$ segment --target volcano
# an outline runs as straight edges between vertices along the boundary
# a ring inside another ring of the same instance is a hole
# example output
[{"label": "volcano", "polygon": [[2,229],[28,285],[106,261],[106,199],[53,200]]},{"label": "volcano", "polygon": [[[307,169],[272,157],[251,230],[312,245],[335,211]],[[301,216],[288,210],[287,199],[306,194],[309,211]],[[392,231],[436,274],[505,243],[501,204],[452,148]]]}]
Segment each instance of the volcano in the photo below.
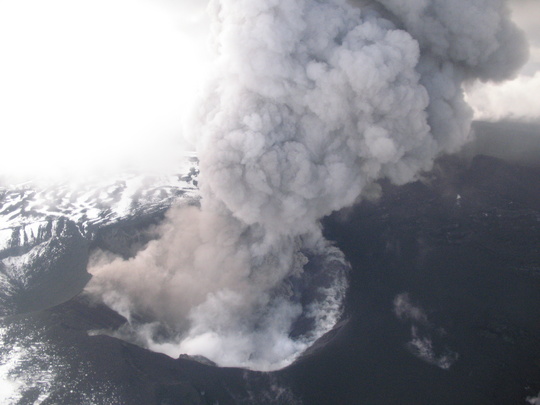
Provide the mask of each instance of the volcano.
[{"label": "volcano", "polygon": [[[386,403],[490,404],[535,403],[540,387],[540,210],[540,169],[480,154],[471,159],[462,155],[442,158],[419,181],[400,187],[382,182],[383,196],[376,201],[366,201],[323,219],[325,237],[333,241],[351,263],[348,292],[341,320],[291,365],[275,372],[257,372],[246,369],[219,367],[203,357],[183,355],[174,359],[103,333],[125,326],[127,319],[82,292],[89,277],[85,270],[90,252],[98,248],[129,257],[152,239],[151,227],[159,223],[168,207],[179,198],[196,204],[196,161],[166,182],[136,180],[130,194],[122,181],[79,194],[57,187],[42,193],[28,186],[2,190],[2,216],[8,226],[3,229],[2,274],[1,366],[3,402],[21,404],[85,403],[92,404],[209,404],[274,403],[279,404]],[[45,195],[65,202],[63,211],[45,211]],[[93,200],[88,195],[102,196]]]}]

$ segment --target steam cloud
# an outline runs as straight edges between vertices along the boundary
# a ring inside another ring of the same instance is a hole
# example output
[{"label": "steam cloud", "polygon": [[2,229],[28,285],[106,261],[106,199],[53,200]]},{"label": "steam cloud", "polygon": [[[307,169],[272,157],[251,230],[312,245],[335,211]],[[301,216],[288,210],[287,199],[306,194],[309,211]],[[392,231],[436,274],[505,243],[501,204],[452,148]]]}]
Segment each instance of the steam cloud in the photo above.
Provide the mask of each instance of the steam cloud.
[{"label": "steam cloud", "polygon": [[347,264],[342,254],[321,237],[320,218],[378,192],[377,181],[384,177],[398,185],[414,180],[420,171],[429,169],[436,155],[456,151],[468,139],[472,112],[465,102],[461,84],[475,80],[501,80],[511,76],[528,56],[523,36],[509,19],[509,12],[503,0],[389,0],[348,2],[344,0],[211,0],[208,4],[211,38],[216,56],[213,73],[200,100],[191,127],[200,160],[201,208],[173,208],[159,231],[160,236],[131,260],[96,258],[88,291],[129,318],[133,329],[118,332],[154,349],[173,355],[184,353],[203,355],[222,365],[270,370],[285,366],[338,321],[346,288]]},{"label": "steam cloud", "polygon": [[449,369],[455,362],[459,358],[459,354],[451,350],[445,346],[441,349],[439,343],[435,344],[432,335],[433,333],[438,340],[447,333],[443,328],[436,328],[430,323],[426,314],[422,308],[412,302],[408,293],[401,293],[396,296],[393,302],[395,315],[402,321],[410,323],[411,333],[411,339],[406,346],[411,353],[420,359],[426,362],[445,370]]}]

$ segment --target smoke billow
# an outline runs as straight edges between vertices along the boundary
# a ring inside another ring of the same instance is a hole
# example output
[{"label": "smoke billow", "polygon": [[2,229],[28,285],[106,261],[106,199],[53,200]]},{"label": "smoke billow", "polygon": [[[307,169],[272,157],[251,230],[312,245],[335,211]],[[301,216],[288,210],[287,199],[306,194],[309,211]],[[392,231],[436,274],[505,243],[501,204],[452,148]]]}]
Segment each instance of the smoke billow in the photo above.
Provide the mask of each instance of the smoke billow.
[{"label": "smoke billow", "polygon": [[118,332],[152,348],[173,355],[184,353],[203,355],[221,364],[274,370],[291,362],[339,319],[346,286],[347,264],[342,254],[322,238],[319,218],[378,193],[377,180],[386,178],[398,185],[414,180],[421,171],[428,170],[437,154],[455,151],[468,140],[472,111],[464,101],[463,82],[475,80],[501,80],[512,75],[527,57],[522,35],[511,22],[504,0],[416,1],[386,0],[350,3],[344,0],[211,0],[208,5],[211,41],[215,54],[213,72],[198,103],[191,128],[200,160],[201,208],[174,208],[159,230],[161,236],[128,262],[118,258],[91,266],[92,279],[87,290],[129,318],[132,329]]}]

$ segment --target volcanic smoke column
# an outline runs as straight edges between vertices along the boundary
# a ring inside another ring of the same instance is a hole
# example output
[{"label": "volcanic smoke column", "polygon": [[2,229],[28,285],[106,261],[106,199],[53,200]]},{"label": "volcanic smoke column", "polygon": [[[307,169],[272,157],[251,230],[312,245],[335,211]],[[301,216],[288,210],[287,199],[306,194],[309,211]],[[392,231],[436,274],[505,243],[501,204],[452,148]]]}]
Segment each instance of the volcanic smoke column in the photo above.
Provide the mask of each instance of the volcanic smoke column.
[{"label": "volcanic smoke column", "polygon": [[526,49],[520,34],[509,20],[503,0],[410,1],[348,2],[341,0],[211,0],[208,5],[212,40],[216,55],[213,78],[208,81],[192,127],[200,161],[202,202],[200,209],[173,208],[161,229],[161,237],[129,261],[116,259],[94,266],[88,290],[131,319],[139,340],[148,347],[174,355],[184,352],[203,355],[221,364],[269,370],[285,366],[338,321],[346,285],[347,264],[341,254],[321,237],[319,218],[378,193],[377,179],[386,178],[398,185],[414,180],[419,172],[429,169],[436,155],[457,150],[468,138],[472,113],[463,99],[462,82],[479,78],[500,80],[510,75],[526,58]]}]

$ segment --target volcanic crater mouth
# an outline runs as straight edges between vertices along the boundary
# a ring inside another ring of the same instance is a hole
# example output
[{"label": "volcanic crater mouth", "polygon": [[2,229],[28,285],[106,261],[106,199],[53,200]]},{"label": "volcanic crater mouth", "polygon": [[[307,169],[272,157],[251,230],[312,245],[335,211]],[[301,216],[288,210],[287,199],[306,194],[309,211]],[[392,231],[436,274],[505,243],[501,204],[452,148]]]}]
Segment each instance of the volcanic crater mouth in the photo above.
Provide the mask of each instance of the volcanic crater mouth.
[{"label": "volcanic crater mouth", "polygon": [[[232,349],[237,351],[231,358],[224,353],[207,352],[208,340],[203,340],[206,346],[201,350],[183,350],[187,347],[183,342],[189,335],[189,321],[184,322],[181,326],[168,323],[154,313],[125,312],[121,300],[105,301],[111,308],[127,318],[127,322],[114,330],[96,330],[89,333],[93,335],[106,334],[175,358],[188,358],[208,365],[241,367],[252,370],[271,371],[286,367],[311,348],[317,340],[332,330],[341,319],[347,290],[350,267],[340,250],[331,246],[326,246],[324,251],[317,252],[306,250],[301,252],[306,261],[301,272],[285,278],[271,290],[265,306],[260,306],[240,328],[241,334],[233,335],[231,339],[238,339],[241,344],[251,345],[252,353],[238,351],[235,342],[229,342],[214,334],[220,352],[232,344]],[[286,325],[276,325],[276,319],[281,323]],[[86,290],[92,294],[92,287]],[[268,334],[274,334],[269,339]]]}]

